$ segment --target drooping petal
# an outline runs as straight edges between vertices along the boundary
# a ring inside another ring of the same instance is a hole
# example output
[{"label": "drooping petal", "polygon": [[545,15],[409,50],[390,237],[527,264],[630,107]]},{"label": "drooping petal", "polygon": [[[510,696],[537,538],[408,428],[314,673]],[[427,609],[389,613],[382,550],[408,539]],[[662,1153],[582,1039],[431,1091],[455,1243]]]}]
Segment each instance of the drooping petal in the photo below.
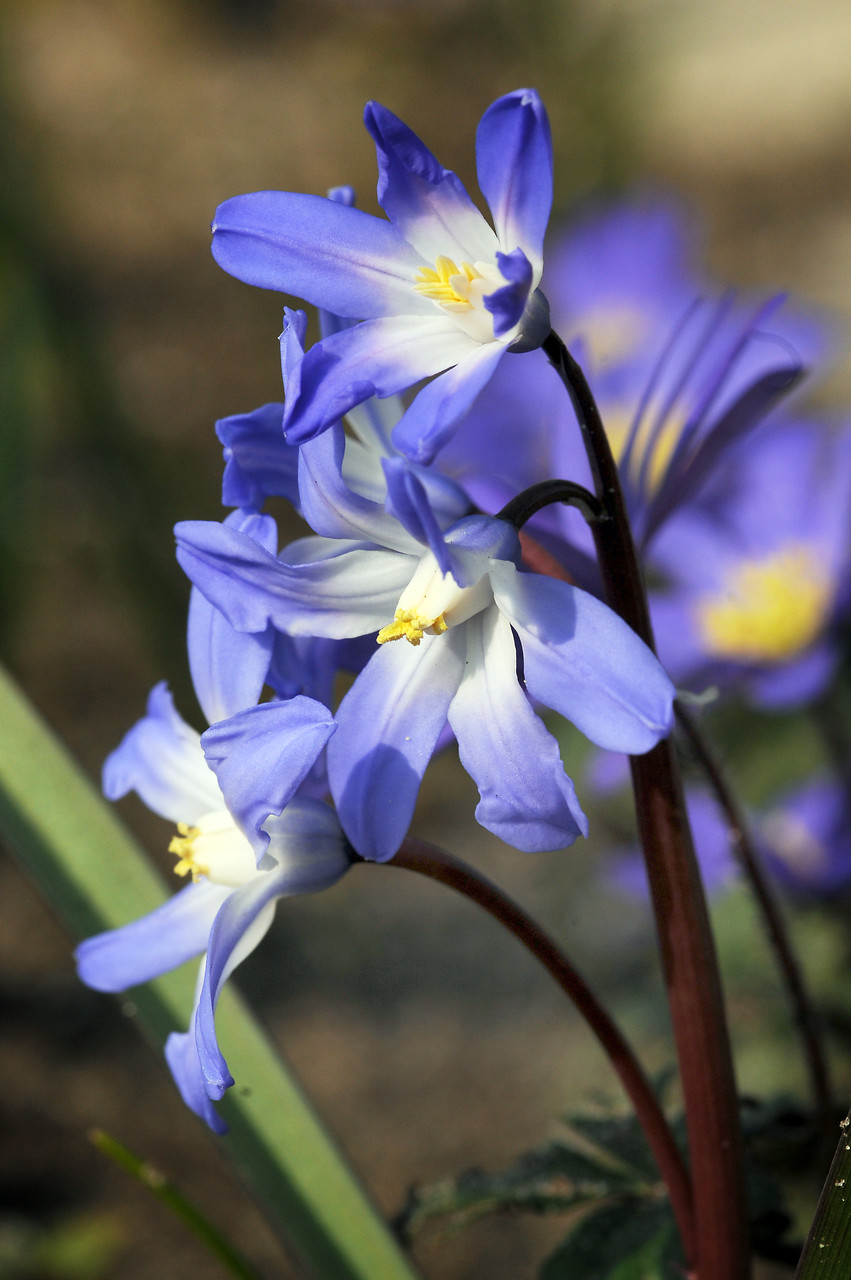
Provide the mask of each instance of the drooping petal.
[{"label": "drooping petal", "polygon": [[297,471],[298,450],[286,444],[283,434],[283,419],[284,407],[282,403],[269,403],[248,414],[233,415],[216,422],[216,433],[223,446],[225,465],[222,486],[222,501],[225,506],[260,509],[268,495],[282,496],[297,506],[298,500]]},{"label": "drooping petal", "polygon": [[219,1100],[234,1081],[218,1045],[215,1028],[215,1008],[224,983],[236,967],[256,948],[272,923],[276,899],[287,894],[287,872],[279,867],[261,873],[231,894],[218,913],[212,926],[203,981],[194,1020],[195,1044],[208,1097]]},{"label": "drooping petal", "polygon": [[553,186],[552,144],[548,117],[538,94],[529,88],[504,95],[489,107],[479,124],[476,141],[477,169],[480,188],[488,203],[501,246],[508,252],[520,246],[530,258],[539,280],[541,268],[544,237],[552,206]]},{"label": "drooping petal", "polygon": [[587,835],[588,822],[579,804],[571,780],[565,775],[556,742],[532,708],[517,679],[515,642],[510,625],[494,606],[466,623],[467,661],[463,679],[449,709],[449,722],[457,738],[461,763],[476,782],[481,798],[475,814],[480,824],[516,848],[532,852],[556,849],[572,844],[578,835]]},{"label": "drooping petal", "polygon": [[492,261],[497,248],[496,237],[454,173],[442,166],[412,130],[381,104],[370,101],[364,111],[365,124],[376,144],[379,171],[378,200],[393,224],[430,267],[441,254],[461,262]]},{"label": "drooping petal", "polygon": [[518,632],[523,650],[525,680],[530,695],[571,720],[595,745],[632,754],[644,753],[671,731],[675,689],[655,655],[615,613],[595,597],[559,581],[538,575],[513,572],[513,566],[502,565],[491,575],[497,605]]},{"label": "drooping petal", "polygon": [[341,703],[337,713],[338,730],[328,747],[329,780],[341,822],[356,851],[366,858],[381,861],[393,857],[408,829],[423,775],[445,723],[448,707],[463,675],[463,637],[451,631],[438,637],[425,636],[417,649],[402,640],[385,644],[372,658]]},{"label": "drooping petal", "polygon": [[[274,642],[274,633],[271,627],[258,633],[237,632],[220,611],[194,586],[190,595],[187,632],[187,645],[190,669],[198,701],[209,723],[224,720],[258,701],[266,679]],[[277,528],[273,518],[239,510],[226,517],[225,525],[244,533],[273,554],[277,548]]]},{"label": "drooping petal", "polygon": [[207,762],[215,773],[228,808],[251,843],[259,864],[269,844],[269,837],[262,826],[270,816],[280,814],[310,770],[335,729],[335,723],[329,710],[320,703],[300,695],[287,701],[269,702],[254,706],[207,730],[201,740]]},{"label": "drooping petal", "polygon": [[415,546],[420,550],[424,544],[431,550],[442,573],[447,574],[451,568],[451,561],[440,526],[430,503],[424,484],[414,472],[408,462],[400,458],[383,459],[383,466],[387,484],[386,510],[389,515],[410,534]]},{"label": "drooping petal", "polygon": [[287,398],[284,425],[287,441],[300,445],[325,430],[355,406],[372,396],[385,397],[399,392],[466,359],[479,349],[479,343],[462,332],[448,314],[437,314],[431,303],[428,315],[410,314],[414,307],[389,318],[372,319],[342,330],[317,343],[307,351],[301,366],[298,394]]},{"label": "drooping petal", "polygon": [[420,391],[395,428],[392,437],[394,445],[414,463],[429,464],[451,437],[455,428],[492,375],[507,348],[504,344],[496,341],[478,345],[456,364],[427,385]]},{"label": "drooping petal", "polygon": [[146,715],[134,725],[104,763],[102,782],[104,794],[110,800],[117,800],[134,789],[147,806],[161,816],[173,822],[193,823],[204,814],[221,806],[221,796],[214,776],[205,763],[199,736],[176,712],[170,692],[164,682],[156,685],[149,696]]},{"label": "drooping petal", "polygon": [[187,886],[149,914],[125,926],[90,937],[80,944],[75,953],[79,977],[87,986],[100,991],[117,992],[146,982],[180,965],[205,951],[213,921],[224,900],[233,890],[201,880]]},{"label": "drooping petal", "polygon": [[194,1034],[173,1032],[169,1035],[165,1047],[166,1061],[185,1105],[203,1120],[214,1133],[222,1135],[228,1132],[228,1125],[219,1115],[206,1090],[197,1053]]},{"label": "drooping petal", "polygon": [[[335,423],[329,431],[304,444],[300,449],[299,482],[303,515],[315,532],[323,537],[360,539],[412,555],[420,555],[422,547],[384,508],[383,504],[354,492],[343,479],[342,468],[346,442],[342,426]],[[382,488],[386,488],[380,458],[373,455],[373,466],[382,482]]]},{"label": "drooping petal", "polygon": [[316,635],[342,640],[376,631],[394,614],[397,600],[413,568],[413,559],[391,551],[364,550],[362,544],[314,538],[293,545],[285,554],[316,548],[316,558],[291,565],[269,555],[252,540],[215,522],[197,522],[177,524],[178,558],[185,572],[237,630],[264,631],[268,623],[296,635]]},{"label": "drooping petal", "polygon": [[278,191],[261,191],[231,198],[218,207],[213,224],[213,256],[223,269],[246,283],[287,293],[343,317],[362,319],[398,314],[427,313],[431,305],[413,291],[413,282],[422,260],[391,223],[325,197]]}]

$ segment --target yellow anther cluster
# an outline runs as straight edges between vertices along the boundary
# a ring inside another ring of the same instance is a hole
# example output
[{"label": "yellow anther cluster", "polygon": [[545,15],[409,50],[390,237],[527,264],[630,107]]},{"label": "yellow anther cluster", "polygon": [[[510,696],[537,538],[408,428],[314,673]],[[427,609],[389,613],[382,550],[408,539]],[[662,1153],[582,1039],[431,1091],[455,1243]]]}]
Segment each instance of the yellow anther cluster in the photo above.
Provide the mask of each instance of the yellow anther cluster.
[{"label": "yellow anther cluster", "polygon": [[179,834],[172,838],[167,851],[176,855],[179,860],[173,870],[179,876],[184,877],[191,873],[193,881],[197,882],[201,876],[208,874],[208,868],[197,862],[194,855],[194,842],[200,834],[200,828],[183,823],[177,823],[177,829]]},{"label": "yellow anther cluster", "polygon": [[696,620],[707,647],[719,656],[746,661],[778,661],[794,656],[815,639],[823,623],[831,598],[829,575],[809,548],[793,545],[763,560],[746,562],[736,567],[725,592],[703,600],[697,605]]},{"label": "yellow anther cluster", "polygon": [[394,621],[378,633],[377,642],[381,644],[398,639],[405,638],[415,647],[419,645],[423,636],[426,632],[437,635],[441,634],[447,630],[447,624],[442,614],[431,620],[421,616],[414,611],[398,608],[396,612]]},{"label": "yellow anther cluster", "polygon": [[436,259],[435,268],[421,268],[414,284],[415,291],[437,302],[454,308],[471,306],[469,299],[469,285],[473,280],[482,278],[481,273],[469,263],[462,263],[460,269],[452,259],[441,255]]}]

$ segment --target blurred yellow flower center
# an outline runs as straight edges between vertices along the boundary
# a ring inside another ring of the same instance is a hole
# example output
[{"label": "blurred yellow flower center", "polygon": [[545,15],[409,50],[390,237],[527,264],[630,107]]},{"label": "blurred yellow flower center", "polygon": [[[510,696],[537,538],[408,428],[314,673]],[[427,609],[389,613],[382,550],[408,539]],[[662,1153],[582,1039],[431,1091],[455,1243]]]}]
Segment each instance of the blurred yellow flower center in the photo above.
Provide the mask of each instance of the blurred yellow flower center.
[{"label": "blurred yellow flower center", "polygon": [[822,625],[831,599],[831,587],[828,573],[811,549],[803,545],[792,544],[762,560],[746,561],[735,567],[724,590],[698,602],[695,613],[698,629],[707,648],[720,657],[749,661],[780,661],[794,656],[814,640]]},{"label": "blurred yellow flower center", "polygon": [[168,847],[168,851],[178,856],[178,861],[174,868],[174,873],[179,876],[184,877],[191,873],[193,881],[197,882],[202,875],[207,875],[209,869],[205,866],[198,863],[195,856],[195,843],[200,834],[200,828],[181,822],[177,824],[178,835],[173,837]]},{"label": "blurred yellow flower center", "polygon": [[421,616],[414,611],[397,608],[394,621],[378,633],[377,642],[381,644],[402,638],[406,639],[415,647],[419,645],[425,632],[439,636],[449,628],[442,614],[433,619]]},{"label": "blurred yellow flower center", "polygon": [[[642,469],[646,466],[647,491],[653,496],[661,483],[681,434],[681,423],[675,418],[666,422],[649,445],[648,441],[652,420],[648,415],[639,429],[631,454],[629,470],[629,478],[634,485],[638,484]],[[613,410],[604,415],[605,427],[614,458],[619,464],[629,435],[632,419],[624,410]],[[649,447],[650,452],[649,463],[645,463]]]},{"label": "blurred yellow flower center", "polygon": [[482,272],[470,263],[462,263],[460,269],[450,257],[440,255],[436,260],[434,269],[425,267],[421,268],[414,284],[415,291],[439,303],[449,310],[467,310],[473,305],[470,295],[470,287],[473,280],[482,279]]}]

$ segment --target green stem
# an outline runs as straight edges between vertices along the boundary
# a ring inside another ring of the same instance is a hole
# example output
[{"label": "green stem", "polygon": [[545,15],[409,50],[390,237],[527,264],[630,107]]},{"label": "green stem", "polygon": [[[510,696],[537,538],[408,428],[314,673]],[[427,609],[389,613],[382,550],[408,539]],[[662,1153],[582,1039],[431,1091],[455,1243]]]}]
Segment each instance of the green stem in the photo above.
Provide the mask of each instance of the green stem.
[{"label": "green stem", "polygon": [[412,870],[450,887],[478,905],[516,937],[550,974],[571,1000],[602,1046],[632,1103],[667,1188],[687,1259],[694,1257],[695,1237],[691,1184],[682,1157],[664,1113],[629,1043],[581,976],[550,937],[512,900],[490,881],[437,846],[409,837],[388,865]]},{"label": "green stem", "polygon": [[[741,1133],[730,1044],[714,942],[684,803],[679,768],[670,738],[631,762],[638,826],[649,877],[685,1105],[696,1220],[696,1274],[699,1280],[744,1280],[749,1274],[749,1244]],[[594,398],[583,373],[555,332],[544,342],[544,350],[568,390],[582,431],[597,495],[607,515],[592,525],[607,601],[652,649],[654,645],[645,589],[622,494],[619,476]]]},{"label": "green stem", "polygon": [[182,1192],[159,1171],[141,1159],[110,1135],[102,1130],[93,1130],[89,1136],[92,1144],[115,1164],[133,1177],[143,1186],[196,1237],[208,1252],[220,1261],[227,1271],[238,1280],[259,1280],[258,1274],[222,1233],[184,1196]]}]

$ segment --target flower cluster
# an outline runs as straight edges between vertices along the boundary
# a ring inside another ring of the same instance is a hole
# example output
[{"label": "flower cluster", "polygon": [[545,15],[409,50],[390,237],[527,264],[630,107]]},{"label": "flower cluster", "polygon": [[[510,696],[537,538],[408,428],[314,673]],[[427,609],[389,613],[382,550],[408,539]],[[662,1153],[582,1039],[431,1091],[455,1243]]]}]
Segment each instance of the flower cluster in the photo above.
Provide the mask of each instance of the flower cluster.
[{"label": "flower cluster", "polygon": [[[422,778],[433,754],[453,744],[479,791],[477,821],[520,851],[560,850],[587,832],[588,823],[541,708],[565,717],[599,748],[635,755],[648,751],[671,731],[675,690],[666,666],[683,682],[738,679],[763,698],[814,687],[831,666],[831,622],[841,606],[849,487],[846,438],[800,419],[777,419],[774,405],[798,378],[799,356],[818,351],[824,337],[812,320],[702,298],[685,256],[676,213],[666,205],[621,210],[591,220],[554,250],[542,294],[544,237],[552,199],[552,151],[547,116],[535,91],[519,90],[496,101],[481,118],[476,143],[479,183],[493,220],[485,220],[459,181],[391,111],[371,102],[364,119],[378,151],[380,219],[359,211],[347,187],[327,197],[265,191],[228,199],[216,212],[212,250],[221,266],[244,281],[298,297],[320,308],[321,339],[308,347],[305,313],[287,309],[281,345],[285,400],[217,423],[225,457],[224,522],[183,522],[176,527],[179,561],[192,583],[188,637],[191,672],[209,727],[200,737],[177,716],[164,685],[104,768],[104,790],[112,799],[132,789],[178,828],[170,846],[191,883],[150,917],[82,944],[80,976],[98,989],[118,990],[206,952],[191,1029],[169,1040],[167,1059],[187,1103],[217,1129],[222,1123],[213,1106],[232,1082],[215,1037],[214,1008],[223,981],[268,929],[276,899],[333,885],[356,859],[392,860],[409,831]],[[521,532],[499,512],[524,487],[558,475],[588,482],[578,432],[563,391],[538,349],[550,335],[550,311],[588,367],[621,468],[625,493],[646,565],[659,585],[652,604],[664,664],[603,601],[589,533],[572,510],[548,507]],[[272,496],[291,502],[311,532],[279,550],[276,525],[262,506]],[[807,476],[808,511],[782,477]],[[753,476],[773,475],[763,506],[753,501]],[[339,670],[355,675],[339,706],[332,699]],[[752,430],[773,411],[770,429]]]}]

